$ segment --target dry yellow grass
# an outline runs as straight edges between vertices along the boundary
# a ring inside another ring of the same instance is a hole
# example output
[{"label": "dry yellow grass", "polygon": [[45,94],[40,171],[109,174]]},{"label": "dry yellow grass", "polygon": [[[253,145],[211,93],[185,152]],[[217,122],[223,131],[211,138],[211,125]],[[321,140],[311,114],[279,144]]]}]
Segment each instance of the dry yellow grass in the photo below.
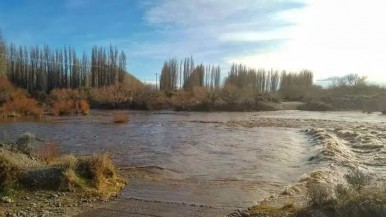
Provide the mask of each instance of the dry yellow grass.
[{"label": "dry yellow grass", "polygon": [[[24,181],[26,177],[30,179],[38,180],[43,183],[45,181],[40,179],[45,177],[27,175],[39,170],[52,171],[49,178],[57,180],[54,187],[61,190],[76,192],[86,196],[98,196],[108,198],[116,194],[124,188],[126,182],[116,176],[116,169],[109,154],[98,154],[87,157],[76,157],[72,155],[66,155],[60,156],[52,160],[47,164],[42,163],[33,165],[29,163],[29,165],[19,164],[21,161],[12,159],[17,155],[21,158],[25,158],[25,154],[18,152],[9,152],[12,153],[11,158],[0,154],[0,193],[5,188],[15,188],[20,189],[23,187],[29,188]],[[30,190],[46,189],[44,185],[31,187]],[[52,178],[54,176],[57,178]]]},{"label": "dry yellow grass", "polygon": [[9,187],[13,187],[14,184],[17,183],[19,177],[21,173],[21,171],[19,167],[5,157],[4,156],[0,156],[0,192]]},{"label": "dry yellow grass", "polygon": [[125,182],[116,176],[116,169],[113,163],[109,154],[100,154],[87,157],[79,158],[79,159],[72,155],[68,155],[58,158],[54,164],[59,166],[63,169],[63,173],[65,180],[64,186],[71,190],[75,190],[82,191],[87,194],[108,197],[118,192],[125,186]]},{"label": "dry yellow grass", "polygon": [[40,148],[38,155],[39,158],[43,161],[47,163],[51,162],[52,161],[59,156],[59,147],[56,143],[50,142],[49,143],[43,144]]}]

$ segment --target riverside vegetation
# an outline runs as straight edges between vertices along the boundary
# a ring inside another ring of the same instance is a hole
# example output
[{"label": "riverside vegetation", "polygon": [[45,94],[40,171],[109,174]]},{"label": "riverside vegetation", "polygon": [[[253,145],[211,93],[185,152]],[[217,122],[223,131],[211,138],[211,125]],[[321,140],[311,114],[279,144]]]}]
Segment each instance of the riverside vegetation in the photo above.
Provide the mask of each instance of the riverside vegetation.
[{"label": "riverside vegetation", "polygon": [[320,111],[361,109],[365,112],[385,111],[385,89],[379,86],[368,84],[365,77],[357,75],[349,75],[339,78],[330,79],[330,85],[327,89],[313,83],[313,73],[307,70],[299,72],[290,72],[249,68],[243,65],[233,64],[225,78],[221,78],[221,70],[219,66],[196,64],[192,57],[184,59],[180,61],[175,58],[165,61],[160,74],[159,85],[150,85],[144,84],[126,71],[126,54],[111,45],[108,49],[96,46],[92,48],[91,55],[84,53],[80,55],[76,53],[74,48],[52,49],[48,46],[41,48],[37,46],[29,48],[12,44],[7,45],[5,41],[0,35],[0,110],[1,116],[30,116],[39,117],[44,114],[61,115],[79,114],[84,115],[88,114],[90,108],[127,109],[155,110],[160,109],[171,109],[179,111],[263,111],[280,109],[280,101],[301,101],[305,103],[297,108],[303,110],[316,110]]},{"label": "riverside vegetation", "polygon": [[[75,214],[81,210],[83,205],[88,203],[108,200],[118,194],[125,185],[125,181],[117,177],[116,173],[116,169],[108,154],[100,154],[88,156],[60,155],[58,145],[50,142],[45,142],[40,140],[30,133],[26,133],[14,142],[0,142],[0,198],[2,202],[0,205],[1,209],[0,216],[14,216],[12,215],[23,216],[24,212],[31,216],[35,215],[44,216],[60,216],[64,214]],[[17,204],[24,204],[21,206]]]}]

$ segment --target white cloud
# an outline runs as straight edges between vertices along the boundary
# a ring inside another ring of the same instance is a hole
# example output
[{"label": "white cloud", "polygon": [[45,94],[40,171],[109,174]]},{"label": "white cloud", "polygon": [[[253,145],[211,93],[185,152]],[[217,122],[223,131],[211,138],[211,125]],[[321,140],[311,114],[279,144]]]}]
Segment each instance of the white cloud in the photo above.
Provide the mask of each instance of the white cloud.
[{"label": "white cloud", "polygon": [[[224,56],[244,53],[255,50],[265,50],[270,47],[274,47],[276,44],[268,41],[281,40],[286,37],[279,33],[284,31],[277,29],[290,24],[284,19],[278,18],[275,14],[289,9],[302,7],[302,4],[297,0],[290,1],[286,0],[214,0],[155,0],[150,3],[148,2],[144,18],[150,25],[163,33],[162,40],[140,45],[146,49],[142,49],[146,54],[153,53],[157,56],[167,55],[165,58],[176,56],[180,58],[193,55],[198,62],[203,61],[212,63],[223,64],[222,60]],[[273,39],[272,35],[278,36]],[[167,49],[157,49],[159,48],[169,48]]]},{"label": "white cloud", "polygon": [[[164,31],[166,36],[170,36],[168,41],[158,43],[173,44],[178,44],[178,47],[172,47],[165,52],[177,54],[172,56],[189,55],[200,56],[204,59],[216,60],[226,66],[234,62],[242,63],[251,67],[262,68],[273,68],[283,70],[299,70],[307,68],[314,71],[317,79],[354,73],[366,75],[372,80],[381,80],[386,81],[386,60],[386,30],[384,23],[386,19],[386,15],[383,11],[386,5],[382,0],[300,0],[296,2],[292,2],[281,0],[270,1],[266,0],[242,0],[238,1],[230,0],[162,0],[152,2],[145,16],[145,20],[150,24]],[[166,54],[158,50],[157,54],[161,56]],[[160,48],[164,46],[154,46]]]},{"label": "white cloud", "polygon": [[240,12],[244,11],[250,7],[256,6],[256,0],[240,0],[236,2],[232,0],[224,0],[220,1],[216,0],[193,0],[189,1],[179,0],[168,0],[156,5],[150,9],[147,13],[147,19],[150,23],[161,24],[176,24],[184,26],[193,26],[197,24],[219,21],[221,22],[225,19],[231,16],[236,14],[240,15]]},{"label": "white cloud", "polygon": [[219,35],[219,40],[225,42],[257,42],[261,41],[278,40],[284,40],[288,38],[288,27],[284,28],[280,28],[272,31],[251,31],[231,32],[223,33]]},{"label": "white cloud", "polygon": [[386,75],[382,75],[386,72],[386,30],[384,26],[386,15],[383,11],[385,4],[382,0],[358,1],[342,0],[338,1],[334,0],[325,0],[321,1],[313,0],[309,0],[307,7],[301,10],[288,11],[279,15],[296,23],[296,26],[292,29],[288,30],[287,34],[290,38],[280,49],[266,53],[250,53],[249,55],[229,57],[225,58],[229,62],[235,61],[246,64],[252,67],[263,67],[296,70],[307,68],[315,71],[317,78],[324,78],[351,73],[356,73],[364,75],[368,75],[370,80],[381,80],[386,81]]}]

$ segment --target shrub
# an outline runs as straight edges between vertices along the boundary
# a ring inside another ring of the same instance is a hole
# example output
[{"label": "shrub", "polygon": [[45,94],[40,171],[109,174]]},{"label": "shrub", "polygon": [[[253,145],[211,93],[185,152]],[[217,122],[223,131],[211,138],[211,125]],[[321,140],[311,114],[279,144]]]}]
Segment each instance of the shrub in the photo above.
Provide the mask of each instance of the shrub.
[{"label": "shrub", "polygon": [[6,188],[10,188],[14,186],[18,180],[19,177],[21,172],[20,168],[19,168],[15,165],[14,165],[7,159],[2,156],[0,156],[0,191],[2,191],[6,189]]},{"label": "shrub", "polygon": [[99,154],[99,155],[95,155],[91,157],[85,158],[80,160],[77,169],[77,173],[82,177],[90,181],[91,185],[97,189],[101,189],[105,187],[108,183],[108,179],[115,178],[116,170],[114,165],[109,154]]},{"label": "shrub", "polygon": [[15,89],[14,87],[6,78],[0,77],[0,105],[9,100],[10,100],[10,93]]},{"label": "shrub", "polygon": [[165,109],[170,108],[170,99],[166,96],[165,92],[162,92],[154,90],[152,86],[146,85],[148,86],[144,86],[136,91],[133,95],[132,99],[130,102],[132,108],[137,109],[154,110]]},{"label": "shrub", "polygon": [[85,187],[87,183],[82,182],[82,179],[79,178],[75,170],[71,168],[68,168],[63,171],[64,181],[66,181],[62,184],[64,188],[66,188],[70,190],[74,188],[83,188]]},{"label": "shrub", "polygon": [[3,77],[0,77],[0,91],[6,90],[9,89],[13,89],[14,87],[11,82],[7,81],[9,80]]},{"label": "shrub", "polygon": [[184,91],[180,91],[182,92],[178,92],[171,97],[171,101],[172,105],[177,109],[175,110],[187,110],[189,106],[190,107],[191,107],[193,96],[194,95],[190,92]]},{"label": "shrub", "polygon": [[54,103],[51,109],[52,114],[56,116],[64,115],[68,115],[72,114],[73,105],[73,101],[71,100],[61,100]]},{"label": "shrub", "polygon": [[24,97],[19,98],[15,98],[13,99],[4,103],[0,111],[4,113],[8,116],[33,116],[37,117],[41,116],[43,111],[39,106],[37,101],[36,100]]},{"label": "shrub", "polygon": [[64,179],[61,187],[70,190],[79,190],[87,192],[85,193],[95,194],[99,196],[106,196],[108,197],[116,193],[122,189],[125,184],[125,182],[120,179],[116,177],[116,169],[111,159],[110,155],[106,154],[100,154],[89,157],[77,158],[72,155],[66,155],[56,159],[52,165],[61,168]]},{"label": "shrub", "polygon": [[25,154],[30,155],[31,155],[33,150],[35,139],[35,135],[31,133],[27,132],[17,139],[16,143],[12,144],[12,145],[11,149],[14,151],[19,151]]},{"label": "shrub", "polygon": [[3,105],[0,109],[0,113],[4,116],[14,117],[27,116],[41,116],[42,112],[43,112],[36,100],[29,98],[30,97],[27,91],[19,88],[15,88],[6,78],[0,77],[0,105]]},{"label": "shrub", "polygon": [[90,107],[87,101],[87,97],[85,92],[81,90],[65,89],[55,89],[51,91],[51,92],[48,98],[48,102],[51,106],[51,113],[56,116],[63,115],[68,115],[77,114],[88,115]]},{"label": "shrub", "polygon": [[209,92],[207,88],[203,87],[195,87],[197,86],[193,87],[192,92],[193,96],[196,101],[202,102],[208,100],[209,96]]},{"label": "shrub", "polygon": [[78,114],[87,115],[89,112],[90,108],[89,103],[85,100],[80,100],[76,102],[76,113]]},{"label": "shrub", "polygon": [[62,187],[66,189],[71,190],[79,189],[84,190],[87,186],[88,183],[82,178],[77,174],[77,170],[79,163],[79,159],[77,158],[73,155],[65,155],[58,158],[54,161],[53,165],[61,167],[64,178],[64,183],[62,183]]},{"label": "shrub", "polygon": [[129,119],[128,116],[128,114],[122,113],[115,113],[113,116],[113,123],[120,124],[127,123]]},{"label": "shrub", "polygon": [[83,100],[60,100],[56,102],[55,102],[52,107],[51,110],[52,114],[56,116],[65,115],[79,114],[86,115],[89,113],[89,105],[87,101]]},{"label": "shrub", "polygon": [[56,158],[51,162],[49,163],[55,166],[57,166],[65,170],[69,169],[76,170],[76,168],[78,164],[78,158],[77,158],[73,155],[64,155]]},{"label": "shrub", "polygon": [[129,96],[128,98],[129,93],[119,85],[113,85],[109,86],[106,86],[96,89],[91,90],[91,95],[92,101],[95,101],[101,104],[108,105],[112,107],[113,108],[115,108],[122,103],[123,103],[129,100]]},{"label": "shrub", "polygon": [[47,163],[51,162],[52,161],[59,156],[59,147],[56,143],[50,142],[49,143],[43,144],[40,148],[39,153],[38,155],[41,160]]},{"label": "shrub", "polygon": [[86,100],[87,98],[87,96],[85,92],[81,90],[77,89],[55,89],[51,91],[48,97],[49,103],[52,104],[57,101],[68,100],[82,100],[80,99]]}]

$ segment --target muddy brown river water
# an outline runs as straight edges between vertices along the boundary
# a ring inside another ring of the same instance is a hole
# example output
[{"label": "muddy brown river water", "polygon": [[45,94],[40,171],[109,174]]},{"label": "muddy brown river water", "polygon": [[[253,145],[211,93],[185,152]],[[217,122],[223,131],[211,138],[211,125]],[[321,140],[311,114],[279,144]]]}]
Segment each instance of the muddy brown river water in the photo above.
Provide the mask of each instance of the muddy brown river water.
[{"label": "muddy brown river water", "polygon": [[166,112],[129,112],[129,124],[117,125],[112,123],[112,113],[105,111],[93,111],[91,115],[83,117],[51,117],[43,121],[0,121],[0,140],[13,140],[25,132],[31,132],[39,138],[56,142],[61,145],[61,150],[66,153],[89,154],[100,152],[109,152],[121,169],[122,173],[129,181],[121,197],[128,199],[137,199],[150,201],[173,202],[228,208],[246,208],[273,194],[278,194],[286,186],[297,182],[301,176],[330,163],[326,161],[309,161],[321,148],[316,146],[312,137],[303,131],[310,127],[343,127],[350,125],[385,126],[386,118],[377,113],[369,115],[356,112],[314,112],[286,111],[251,113],[208,113]]}]

